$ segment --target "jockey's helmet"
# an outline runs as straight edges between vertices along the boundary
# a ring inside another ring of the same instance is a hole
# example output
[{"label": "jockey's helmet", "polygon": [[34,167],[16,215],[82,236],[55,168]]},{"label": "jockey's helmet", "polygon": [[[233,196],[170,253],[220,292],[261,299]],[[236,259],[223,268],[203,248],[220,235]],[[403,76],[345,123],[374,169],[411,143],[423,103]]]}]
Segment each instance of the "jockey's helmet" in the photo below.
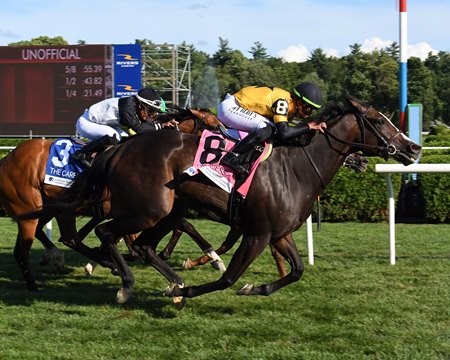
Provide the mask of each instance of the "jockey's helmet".
[{"label": "jockey's helmet", "polygon": [[166,106],[165,102],[156,91],[151,88],[144,88],[139,91],[137,95],[135,95],[138,101],[144,106],[154,111],[165,112],[166,110]]},{"label": "jockey's helmet", "polygon": [[311,83],[301,83],[294,88],[293,93],[300,99],[315,109],[319,109],[321,107],[323,99],[323,95],[321,89],[317,86]]}]

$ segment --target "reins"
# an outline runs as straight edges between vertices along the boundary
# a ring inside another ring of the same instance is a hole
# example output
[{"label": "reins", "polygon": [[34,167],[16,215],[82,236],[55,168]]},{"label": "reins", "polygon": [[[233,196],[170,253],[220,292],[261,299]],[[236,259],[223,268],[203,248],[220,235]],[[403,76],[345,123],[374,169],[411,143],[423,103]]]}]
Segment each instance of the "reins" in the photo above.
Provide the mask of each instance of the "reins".
[{"label": "reins", "polygon": [[[341,139],[336,136],[328,129],[324,129],[324,135],[329,137],[342,144],[361,149],[375,150],[381,153],[387,161],[388,155],[393,155],[398,151],[395,146],[391,145],[392,141],[402,132],[399,129],[394,136],[387,140],[385,139],[383,135],[366,117],[366,115],[371,108],[371,106],[366,109],[366,111],[362,114],[358,112],[355,115],[358,125],[361,137],[361,143],[353,142],[349,142]],[[366,126],[383,144],[383,146],[371,145],[365,143],[365,130]],[[319,177],[322,189],[325,189],[325,184],[319,168],[317,166],[305,147],[301,147],[310,163]],[[334,148],[327,137],[330,148],[338,152],[342,155],[346,154]]]},{"label": "reins", "polygon": [[325,189],[325,184],[323,178],[319,169],[315,163],[306,149],[306,147],[302,146],[304,147],[301,147],[304,152],[310,163],[313,167],[319,178],[321,185],[322,189]]},{"label": "reins", "polygon": [[[213,115],[210,111],[205,113],[201,112],[202,116],[199,116],[195,114],[189,110],[190,114],[179,120],[180,124],[184,121],[191,120],[194,122],[194,126],[190,133],[191,134],[197,134],[198,132],[202,132],[207,129],[210,130],[217,130],[217,126],[211,126],[207,121],[208,118]],[[176,129],[179,130],[179,128]]]},{"label": "reins", "polygon": [[[325,135],[329,136],[336,141],[343,144],[360,149],[375,150],[383,154],[383,157],[387,159],[388,155],[393,155],[398,151],[395,146],[391,145],[391,143],[401,132],[400,130],[391,138],[387,140],[384,137],[378,130],[371,122],[367,120],[366,116],[367,112],[372,108],[368,107],[364,114],[358,113],[354,113],[360,129],[361,139],[362,142],[359,143],[355,142],[349,142],[341,139],[334,135],[330,130],[324,129]],[[374,145],[370,145],[365,143],[365,127],[368,127],[369,129],[377,138],[383,142],[383,146]]]}]

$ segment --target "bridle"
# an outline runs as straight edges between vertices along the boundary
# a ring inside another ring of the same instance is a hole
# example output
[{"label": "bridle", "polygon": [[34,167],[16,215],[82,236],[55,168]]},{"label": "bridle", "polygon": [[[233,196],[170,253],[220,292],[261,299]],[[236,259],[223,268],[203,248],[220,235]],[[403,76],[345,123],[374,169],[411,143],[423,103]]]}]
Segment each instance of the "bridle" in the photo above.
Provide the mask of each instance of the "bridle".
[{"label": "bridle", "polygon": [[[343,144],[362,150],[366,149],[370,150],[374,150],[381,154],[386,161],[390,155],[392,156],[399,152],[397,148],[392,143],[401,133],[400,129],[389,139],[385,139],[384,135],[380,132],[376,126],[369,121],[366,117],[367,112],[373,107],[369,106],[364,113],[357,112],[354,114],[358,123],[359,128],[361,136],[361,142],[348,142],[339,138],[333,134],[330,130],[324,129],[325,135],[330,137],[336,141]],[[373,134],[382,142],[383,146],[374,145],[370,145],[365,143],[365,130],[367,127],[372,134]]]},{"label": "bridle", "polygon": [[[397,148],[392,143],[396,137],[400,135],[402,131],[398,130],[390,139],[385,139],[384,135],[366,118],[367,113],[373,107],[369,106],[364,113],[356,112],[354,113],[359,127],[361,142],[349,142],[341,139],[336,136],[328,129],[324,129],[324,134],[327,138],[327,141],[332,149],[338,152],[342,155],[348,155],[338,150],[333,147],[328,138],[329,137],[340,143],[355,148],[362,149],[374,150],[378,152],[387,160],[389,156],[391,156],[399,152]],[[365,144],[365,129],[368,128],[383,144],[382,146]],[[325,184],[323,178],[319,169],[305,147],[302,148],[310,163],[320,179],[322,189],[325,189]]]}]

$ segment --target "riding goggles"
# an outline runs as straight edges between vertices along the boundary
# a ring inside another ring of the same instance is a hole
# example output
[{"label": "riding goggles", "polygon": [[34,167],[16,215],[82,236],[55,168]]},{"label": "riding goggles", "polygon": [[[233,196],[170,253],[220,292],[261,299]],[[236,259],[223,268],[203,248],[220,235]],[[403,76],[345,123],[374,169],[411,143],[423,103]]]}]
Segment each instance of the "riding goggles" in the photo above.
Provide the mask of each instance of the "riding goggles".
[{"label": "riding goggles", "polygon": [[166,106],[165,102],[162,98],[159,100],[152,100],[146,99],[136,94],[135,96],[139,101],[141,103],[145,106],[150,106],[150,107],[158,110],[161,112],[166,112]]}]

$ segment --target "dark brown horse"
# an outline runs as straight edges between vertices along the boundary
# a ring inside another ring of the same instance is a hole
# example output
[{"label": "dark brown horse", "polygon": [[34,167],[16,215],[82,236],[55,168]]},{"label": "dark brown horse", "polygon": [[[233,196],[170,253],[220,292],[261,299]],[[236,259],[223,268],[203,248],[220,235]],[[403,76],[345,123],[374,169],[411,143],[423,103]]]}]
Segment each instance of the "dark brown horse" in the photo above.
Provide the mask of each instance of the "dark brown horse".
[{"label": "dark brown horse", "polygon": [[[19,214],[41,207],[45,199],[54,199],[67,189],[61,187],[44,183],[45,169],[53,140],[31,139],[21,143],[10,153],[0,161],[0,207],[4,208],[8,215],[14,218]],[[47,257],[51,255],[58,269],[64,267],[64,255],[47,236],[43,229],[46,223],[51,220],[53,216],[46,216],[39,219],[18,220],[18,233],[14,250],[14,254],[29,290],[37,290],[37,287],[29,263],[29,256],[34,237],[41,241],[48,252]],[[83,240],[91,230],[104,219],[95,215],[76,235],[76,241],[72,240],[75,227],[75,217],[58,214],[54,214],[61,232],[63,242],[68,246],[88,257],[97,260],[113,268],[113,264],[107,262],[99,252],[82,244]],[[176,108],[161,121],[167,121],[175,117],[179,122],[179,130],[192,134],[200,133],[205,128],[214,128],[221,123],[208,111],[202,110]],[[180,230],[187,233],[199,242],[199,246],[208,253],[212,248],[190,224],[180,223]]]},{"label": "dark brown horse", "polygon": [[[243,273],[270,242],[289,263],[291,270],[287,276],[260,286],[246,285],[237,293],[248,295],[268,295],[301,278],[304,267],[295,243],[288,235],[300,227],[312,211],[314,201],[332,179],[348,154],[360,149],[367,156],[376,155],[394,159],[408,165],[420,156],[421,148],[395,127],[388,118],[375,109],[367,106],[354,99],[349,99],[350,108],[342,113],[335,108],[323,117],[329,127],[325,134],[318,134],[313,142],[307,146],[279,146],[274,149],[270,158],[259,166],[243,206],[243,216],[237,225],[243,233],[243,237],[226,270],[218,280],[201,285],[184,287],[183,279],[155,254],[155,250],[158,243],[185,214],[186,209],[191,208],[204,214],[214,221],[229,223],[228,206],[229,194],[215,185],[201,174],[190,177],[183,172],[192,165],[199,141],[198,137],[182,133],[169,131],[161,137],[151,133],[134,137],[113,152],[103,153],[94,166],[77,179],[62,201],[46,204],[42,210],[20,217],[27,218],[51,214],[63,211],[70,213],[100,203],[104,205],[111,220],[97,226],[95,232],[105,249],[111,256],[122,278],[122,286],[117,295],[118,302],[122,303],[128,300],[134,288],[134,276],[116,246],[116,240],[125,234],[142,232],[133,244],[133,249],[146,261],[164,275],[171,284],[165,293],[174,297],[174,301],[182,304],[185,297],[192,297],[218,290],[226,289],[237,281]],[[103,189],[108,189],[108,198],[101,198],[97,195],[104,195]],[[145,152],[153,156],[142,156]]]},{"label": "dark brown horse", "polygon": [[[352,153],[347,156],[342,166],[344,166],[357,172],[363,172],[367,170],[368,161],[365,157],[357,153]],[[242,234],[242,232],[237,228],[235,227],[230,229],[225,240],[220,247],[215,250],[217,255],[219,256],[230,250],[235,244]],[[165,260],[169,258],[179,239],[183,233],[179,225],[177,230],[175,229],[165,248],[159,253],[159,257]],[[284,259],[278,252],[274,246],[270,243],[270,247],[271,253],[275,260],[280,278],[286,276],[287,272]],[[209,263],[212,257],[208,255],[204,255],[194,260],[187,258],[183,263],[183,268],[187,270],[202,265]],[[218,268],[219,264],[212,262],[213,267]],[[292,234],[289,234],[288,237],[292,237]],[[288,240],[293,242],[293,239]]]}]

